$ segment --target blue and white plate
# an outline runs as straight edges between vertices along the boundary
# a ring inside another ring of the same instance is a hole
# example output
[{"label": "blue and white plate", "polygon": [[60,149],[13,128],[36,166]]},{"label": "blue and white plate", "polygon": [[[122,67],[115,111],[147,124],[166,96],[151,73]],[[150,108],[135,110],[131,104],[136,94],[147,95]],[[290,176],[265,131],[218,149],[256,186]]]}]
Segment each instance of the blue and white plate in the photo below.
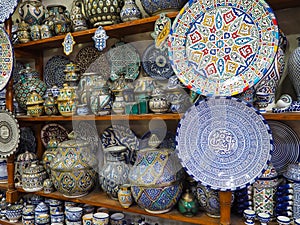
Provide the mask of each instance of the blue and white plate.
[{"label": "blue and white plate", "polygon": [[168,51],[169,50],[165,49],[162,50],[155,47],[155,43],[151,43],[144,52],[142,58],[142,64],[143,68],[148,75],[153,78],[159,80],[164,80],[169,78],[174,74],[168,55]]},{"label": "blue and white plate", "polygon": [[[0,63],[1,67],[0,72],[0,91],[4,89],[9,81],[12,74],[14,62],[14,55],[12,46],[9,35],[7,33],[3,27],[0,27]],[[1,9],[0,11],[0,18],[1,16]]]},{"label": "blue and white plate", "polygon": [[270,128],[260,113],[251,105],[238,99],[231,97],[217,97],[213,98],[209,98],[199,101],[186,112],[178,125],[176,137],[176,151],[183,167],[196,181],[200,181],[203,185],[212,187],[212,189],[224,191],[232,191],[243,188],[250,184],[254,183],[262,174],[267,167],[267,163],[271,160],[271,154],[273,147],[273,141]]},{"label": "blue and white plate", "polygon": [[2,23],[6,21],[14,12],[19,2],[19,0],[1,0],[0,7],[0,23]]},{"label": "blue and white plate", "polygon": [[274,152],[273,150],[271,161],[276,170],[278,174],[282,174],[286,171],[289,164],[298,162],[299,158],[300,150],[300,140],[297,134],[291,127],[284,123],[279,121],[275,121],[269,120],[268,123],[272,131],[272,135],[274,140]]}]

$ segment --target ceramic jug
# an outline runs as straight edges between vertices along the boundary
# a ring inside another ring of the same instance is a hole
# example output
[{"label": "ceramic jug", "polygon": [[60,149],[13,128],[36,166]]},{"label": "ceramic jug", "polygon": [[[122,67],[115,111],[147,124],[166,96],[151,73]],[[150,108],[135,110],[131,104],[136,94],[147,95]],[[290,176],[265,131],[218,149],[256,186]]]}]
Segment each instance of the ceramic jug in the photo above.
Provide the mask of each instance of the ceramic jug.
[{"label": "ceramic jug", "polygon": [[93,27],[97,27],[100,25],[108,25],[120,22],[120,15],[121,7],[122,9],[124,3],[123,0],[113,0],[109,1],[101,0],[77,0],[77,3],[81,5],[81,8],[83,13]]},{"label": "ceramic jug", "polygon": [[22,20],[23,20],[31,26],[32,25],[36,24],[41,25],[45,17],[45,9],[41,1],[42,0],[23,0],[20,5],[19,10],[19,14]]}]

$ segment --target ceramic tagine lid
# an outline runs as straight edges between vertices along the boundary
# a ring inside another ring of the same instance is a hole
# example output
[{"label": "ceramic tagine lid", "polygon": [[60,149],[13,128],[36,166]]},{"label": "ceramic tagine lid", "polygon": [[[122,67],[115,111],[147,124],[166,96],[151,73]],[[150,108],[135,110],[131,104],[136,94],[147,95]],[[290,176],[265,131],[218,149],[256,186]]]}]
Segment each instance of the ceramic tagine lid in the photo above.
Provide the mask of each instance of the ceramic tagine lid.
[{"label": "ceramic tagine lid", "polygon": [[300,163],[291,163],[293,164],[289,164],[286,172],[283,174],[285,178],[286,178],[293,181],[298,182],[300,181]]},{"label": "ceramic tagine lid", "polygon": [[29,162],[36,161],[37,159],[37,158],[36,154],[28,151],[26,151],[23,153],[18,155],[17,160],[17,162]]},{"label": "ceramic tagine lid", "polygon": [[37,90],[31,90],[31,94],[28,97],[26,104],[27,106],[30,105],[35,105],[44,103],[44,101],[40,95],[35,91]]}]

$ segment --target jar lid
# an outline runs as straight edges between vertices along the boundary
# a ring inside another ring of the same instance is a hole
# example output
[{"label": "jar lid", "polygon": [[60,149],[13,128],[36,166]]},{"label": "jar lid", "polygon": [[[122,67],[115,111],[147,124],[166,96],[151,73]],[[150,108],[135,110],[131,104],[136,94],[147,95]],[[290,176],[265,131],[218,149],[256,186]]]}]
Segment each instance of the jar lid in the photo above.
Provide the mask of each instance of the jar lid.
[{"label": "jar lid", "polygon": [[33,161],[29,167],[24,170],[23,174],[27,174],[29,175],[36,174],[40,173],[44,171],[44,167],[42,165],[38,164],[38,162],[37,161]]},{"label": "jar lid", "polygon": [[288,179],[292,180],[293,181],[299,182],[300,180],[300,163],[291,163],[293,164],[289,164],[287,170],[283,175]]},{"label": "jar lid", "polygon": [[28,161],[38,160],[37,159],[36,153],[35,155],[34,153],[27,151],[26,151],[23,153],[18,155],[17,160],[17,162]]}]

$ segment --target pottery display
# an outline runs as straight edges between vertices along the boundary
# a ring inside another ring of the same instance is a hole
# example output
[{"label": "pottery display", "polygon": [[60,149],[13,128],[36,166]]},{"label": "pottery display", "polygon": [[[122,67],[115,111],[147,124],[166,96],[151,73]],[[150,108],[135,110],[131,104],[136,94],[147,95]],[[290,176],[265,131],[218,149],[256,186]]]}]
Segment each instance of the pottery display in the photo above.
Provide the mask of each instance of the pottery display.
[{"label": "pottery display", "polygon": [[76,108],[77,100],[76,102],[77,96],[76,91],[76,87],[69,87],[67,83],[64,83],[62,89],[60,89],[60,93],[57,99],[58,105],[58,111],[59,111],[61,115],[68,117],[69,116],[73,116],[76,112]]},{"label": "pottery display", "polygon": [[24,170],[23,174],[22,175],[22,188],[27,192],[34,192],[39,191],[43,189],[43,183],[47,176],[46,172],[42,165],[38,165],[40,164],[36,161],[34,162],[32,162],[30,166]]},{"label": "pottery display", "polygon": [[58,114],[57,102],[56,98],[54,98],[53,94],[50,90],[47,94],[46,100],[45,98],[43,105],[44,105],[44,111],[46,115],[54,115]]},{"label": "pottery display", "polygon": [[145,11],[150,15],[155,15],[164,12],[169,12],[176,11],[180,10],[187,1],[185,0],[171,0],[163,1],[165,0],[154,1],[156,2],[149,0],[141,0],[141,3]]},{"label": "pottery display", "polygon": [[20,22],[22,23],[19,23],[17,34],[18,39],[20,43],[26,43],[30,41],[31,40],[30,33],[30,26],[26,23],[23,21]]},{"label": "pottery display", "polygon": [[53,34],[58,35],[64,34],[70,32],[71,30],[71,22],[68,11],[66,10],[66,6],[58,4],[56,5],[48,5],[47,8],[49,15],[48,17],[44,23],[48,25]]},{"label": "pottery display", "polygon": [[124,146],[111,146],[113,147],[104,148],[104,151],[106,159],[103,168],[100,169],[99,174],[99,180],[101,187],[109,196],[110,197],[116,200],[118,199],[118,191],[120,190],[120,186],[129,182],[128,178],[129,170],[130,168],[128,164],[126,164],[125,157],[129,157],[126,154],[127,148]]},{"label": "pottery display", "polygon": [[298,47],[295,49],[293,51],[290,55],[288,60],[287,65],[288,75],[292,83],[294,88],[297,95],[297,101],[300,101],[300,81],[299,83],[300,75],[300,69],[299,65],[300,61],[300,37],[297,38],[298,43]]},{"label": "pottery display", "polygon": [[47,173],[50,174],[51,170],[50,169],[50,164],[53,160],[55,157],[57,153],[57,147],[59,142],[58,141],[55,136],[55,134],[52,134],[48,143],[46,149],[43,154],[42,159],[42,164],[44,167]]},{"label": "pottery display", "polygon": [[53,161],[50,164],[51,175],[51,179],[56,189],[64,195],[71,198],[75,198],[86,195],[91,191],[94,186],[96,178],[96,172],[94,169],[97,164],[97,161],[94,155],[91,153],[90,146],[87,142],[83,142],[75,139],[76,140],[70,140],[59,143],[57,149],[57,154]]},{"label": "pottery display", "polygon": [[81,8],[76,1],[77,0],[74,0],[72,4],[72,7],[70,13],[70,17],[72,24],[71,23],[72,29],[72,31],[77,32],[75,31],[80,31],[88,29],[87,22],[82,12]]},{"label": "pottery display", "polygon": [[183,189],[182,183],[183,173],[181,165],[173,149],[158,149],[156,148],[160,143],[156,135],[152,135],[149,140],[149,148],[142,149],[137,152],[137,157],[135,163],[131,168],[129,174],[129,180],[131,187],[131,191],[134,199],[137,204],[148,212],[156,214],[164,213],[170,211],[179,199]]},{"label": "pottery display", "polygon": [[27,115],[34,116],[32,117],[37,117],[42,115],[44,111],[44,109],[43,105],[44,101],[40,95],[34,90],[32,90],[29,95],[26,102],[27,111]]},{"label": "pottery display", "polygon": [[94,27],[98,27],[100,25],[107,25],[114,24],[120,22],[120,13],[121,9],[123,6],[123,0],[106,1],[98,0],[77,0],[78,3],[80,3],[83,12],[85,17],[89,20],[90,24]]},{"label": "pottery display", "polygon": [[30,26],[36,24],[41,25],[45,17],[45,8],[43,5],[41,0],[23,0],[20,5],[19,10],[19,14],[22,20],[29,24]]},{"label": "pottery display", "polygon": [[165,93],[164,95],[163,91],[157,88],[158,89],[155,89],[151,95],[149,102],[149,108],[152,112],[157,113],[163,113],[168,111],[170,107],[170,104],[167,99]]},{"label": "pottery display", "polygon": [[17,223],[19,219],[20,219],[22,215],[22,211],[23,205],[19,205],[20,204],[16,205],[12,205],[7,207],[6,210],[6,216],[8,220],[12,223]]}]

